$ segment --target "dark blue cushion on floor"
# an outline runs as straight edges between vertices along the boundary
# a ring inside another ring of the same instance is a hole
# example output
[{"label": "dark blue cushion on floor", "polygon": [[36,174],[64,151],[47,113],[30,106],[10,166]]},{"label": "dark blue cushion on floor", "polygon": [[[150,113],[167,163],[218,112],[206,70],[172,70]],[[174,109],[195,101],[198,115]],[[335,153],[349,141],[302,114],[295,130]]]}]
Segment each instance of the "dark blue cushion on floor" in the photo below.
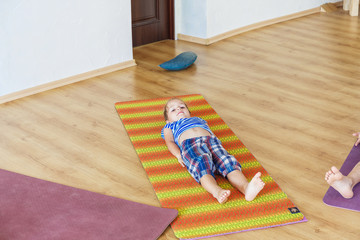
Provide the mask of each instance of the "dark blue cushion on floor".
[{"label": "dark blue cushion on floor", "polygon": [[159,65],[161,67],[167,70],[171,70],[173,71],[185,69],[187,68],[194,63],[197,58],[197,56],[194,52],[188,51],[190,52],[184,52],[180,54],[174,58]]}]

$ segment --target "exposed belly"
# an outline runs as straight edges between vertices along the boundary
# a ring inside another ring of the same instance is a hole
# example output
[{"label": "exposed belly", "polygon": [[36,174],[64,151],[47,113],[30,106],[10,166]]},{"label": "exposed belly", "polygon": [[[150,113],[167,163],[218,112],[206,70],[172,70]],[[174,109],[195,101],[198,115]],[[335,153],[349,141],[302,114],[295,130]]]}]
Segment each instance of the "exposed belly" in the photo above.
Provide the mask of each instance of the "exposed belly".
[{"label": "exposed belly", "polygon": [[187,130],[180,135],[179,140],[180,145],[184,140],[188,139],[193,138],[204,136],[210,136],[211,134],[211,133],[204,129],[200,127],[196,127]]}]

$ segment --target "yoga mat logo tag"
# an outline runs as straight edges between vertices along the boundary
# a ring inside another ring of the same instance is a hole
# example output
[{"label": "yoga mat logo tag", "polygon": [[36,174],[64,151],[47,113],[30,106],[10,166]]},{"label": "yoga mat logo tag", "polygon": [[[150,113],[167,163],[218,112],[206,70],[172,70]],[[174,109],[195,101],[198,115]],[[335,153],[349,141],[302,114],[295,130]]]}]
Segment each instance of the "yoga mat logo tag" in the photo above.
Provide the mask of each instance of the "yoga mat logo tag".
[{"label": "yoga mat logo tag", "polygon": [[292,207],[287,209],[291,212],[289,213],[295,214],[296,213],[300,213],[300,210],[296,207]]}]

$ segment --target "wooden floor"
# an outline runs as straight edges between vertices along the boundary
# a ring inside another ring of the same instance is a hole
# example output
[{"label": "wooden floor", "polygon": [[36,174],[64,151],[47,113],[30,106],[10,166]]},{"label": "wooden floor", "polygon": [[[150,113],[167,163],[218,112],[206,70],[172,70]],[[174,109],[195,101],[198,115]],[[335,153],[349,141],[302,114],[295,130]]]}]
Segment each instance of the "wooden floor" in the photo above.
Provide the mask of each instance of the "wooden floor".
[{"label": "wooden floor", "polygon": [[[341,10],[331,13],[319,13],[245,33],[208,46],[179,41],[163,41],[134,49],[134,57],[138,65],[130,68],[0,105],[0,168],[54,182],[155,206],[160,206],[156,196],[114,107],[114,102],[198,93],[202,94],[222,118],[242,141],[307,218],[309,222],[274,228],[228,235],[210,239],[314,239],[359,239],[359,213],[327,206],[321,201],[328,188],[323,175],[333,165],[340,167],[348,154],[355,140],[351,134],[360,129],[360,25],[358,17],[351,17]],[[184,51],[194,51],[199,55],[196,63],[185,71],[167,72],[159,68],[158,64]],[[169,227],[160,238],[170,240],[177,239]]]}]

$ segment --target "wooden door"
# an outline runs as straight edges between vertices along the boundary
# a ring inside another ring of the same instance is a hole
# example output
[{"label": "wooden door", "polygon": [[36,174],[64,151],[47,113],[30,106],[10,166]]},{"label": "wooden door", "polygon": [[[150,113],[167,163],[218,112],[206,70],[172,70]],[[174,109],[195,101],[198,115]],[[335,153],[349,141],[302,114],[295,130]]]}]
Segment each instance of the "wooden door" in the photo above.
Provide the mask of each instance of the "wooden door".
[{"label": "wooden door", "polygon": [[142,45],[166,39],[174,39],[174,0],[131,0],[132,16],[132,27],[133,47]]}]

